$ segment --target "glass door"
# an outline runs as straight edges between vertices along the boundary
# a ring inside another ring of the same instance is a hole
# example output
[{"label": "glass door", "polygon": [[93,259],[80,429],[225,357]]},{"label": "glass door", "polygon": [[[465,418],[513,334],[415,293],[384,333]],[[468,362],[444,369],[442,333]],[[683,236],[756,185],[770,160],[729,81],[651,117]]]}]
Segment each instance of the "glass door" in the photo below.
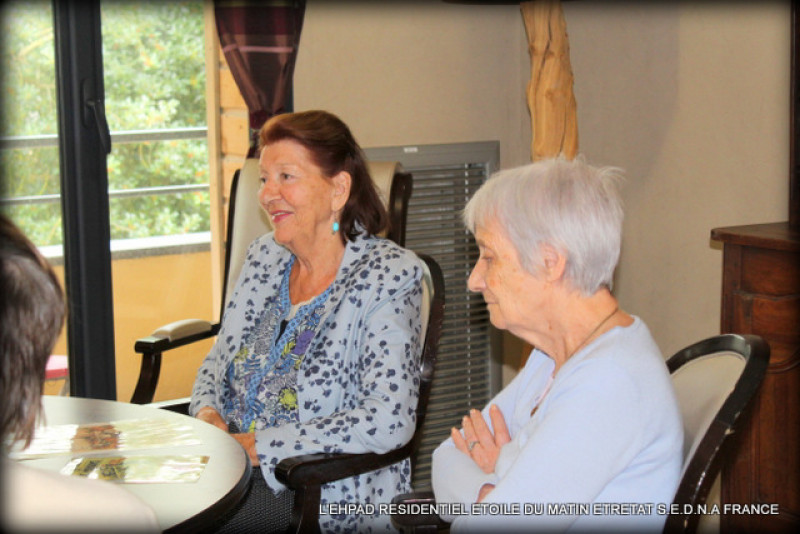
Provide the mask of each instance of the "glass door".
[{"label": "glass door", "polygon": [[[159,325],[188,317],[212,318],[208,155],[206,137],[204,21],[203,0],[160,2],[92,1],[26,0],[0,2],[2,90],[0,125],[0,209],[11,217],[49,258],[66,287],[71,321],[53,353],[69,357],[73,395],[129,400],[138,375],[139,357],[133,351],[135,339],[149,335]],[[187,395],[206,346],[165,358],[157,399]],[[62,393],[63,380],[45,388],[50,393]]]},{"label": "glass door", "polygon": [[[52,265],[64,287],[64,261],[59,170],[58,129],[56,94],[53,18],[51,3],[47,1],[31,2],[5,2],[0,5],[0,81],[2,88],[0,128],[0,208],[39,248]],[[57,394],[67,390],[67,356],[66,329],[64,329],[53,351],[45,385],[45,394]]]},{"label": "glass door", "polygon": [[[209,320],[213,317],[211,283],[209,170],[207,144],[204,27],[203,0],[141,1],[108,0],[101,3],[105,104],[113,148],[108,157],[110,227],[114,305],[117,392],[119,400],[130,400],[138,375],[140,357],[132,351],[136,339],[150,335],[157,327],[179,319],[198,318]],[[156,400],[188,396],[199,363],[210,346],[210,342],[172,351],[164,356]]]}]

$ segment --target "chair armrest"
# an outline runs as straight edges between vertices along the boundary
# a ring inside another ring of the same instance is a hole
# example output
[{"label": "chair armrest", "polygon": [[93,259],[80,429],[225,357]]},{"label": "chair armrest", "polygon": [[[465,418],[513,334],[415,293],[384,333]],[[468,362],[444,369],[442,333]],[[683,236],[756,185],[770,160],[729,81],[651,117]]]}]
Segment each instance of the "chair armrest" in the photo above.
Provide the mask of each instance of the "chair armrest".
[{"label": "chair armrest", "polygon": [[408,445],[383,454],[367,453],[360,454],[338,453],[322,453],[303,455],[286,458],[280,461],[276,467],[275,476],[281,483],[294,490],[310,485],[320,485],[330,482],[350,477],[392,465],[408,457],[410,452]]},{"label": "chair armrest", "polygon": [[130,401],[135,404],[149,404],[153,400],[160,373],[162,352],[215,336],[219,333],[220,323],[212,324],[207,321],[196,319],[189,319],[171,323],[155,330],[151,336],[139,339],[135,342],[134,349],[136,353],[142,354],[141,366],[138,380]]},{"label": "chair armrest", "polygon": [[[441,519],[436,513],[392,513],[391,519],[394,525],[404,532],[434,532],[440,529],[446,528],[449,524]],[[413,505],[421,505],[433,508],[436,503],[433,491],[419,491],[395,496],[392,500],[392,505],[413,507]]]},{"label": "chair armrest", "polygon": [[436,503],[434,492],[429,490],[427,491],[420,491],[396,495],[392,500],[392,504],[422,504],[431,505]]},{"label": "chair armrest", "polygon": [[411,443],[383,454],[367,453],[360,454],[340,453],[318,453],[285,458],[276,465],[275,475],[278,481],[295,491],[291,527],[294,532],[319,532],[319,509],[322,484],[347,478],[394,464],[408,457],[411,451]]},{"label": "chair armrest", "polygon": [[188,319],[171,323],[158,328],[149,336],[136,340],[134,348],[135,352],[143,354],[149,354],[161,352],[182,346],[197,341],[215,336],[219,331],[219,323],[213,324],[207,321],[198,319]]},{"label": "chair armrest", "polygon": [[163,409],[185,415],[189,415],[188,410],[190,402],[190,397],[183,397],[185,398],[174,399],[156,402],[149,403],[148,406],[160,409]]}]

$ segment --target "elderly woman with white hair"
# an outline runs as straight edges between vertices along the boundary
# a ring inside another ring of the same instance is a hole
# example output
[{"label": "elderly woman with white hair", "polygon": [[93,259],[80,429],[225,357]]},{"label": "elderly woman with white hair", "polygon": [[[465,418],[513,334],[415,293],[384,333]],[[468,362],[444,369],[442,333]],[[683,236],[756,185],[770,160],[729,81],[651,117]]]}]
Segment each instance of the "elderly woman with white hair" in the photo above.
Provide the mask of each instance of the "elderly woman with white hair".
[{"label": "elderly woman with white hair", "polygon": [[483,293],[492,324],[517,336],[535,347],[521,372],[482,411],[472,410],[433,455],[433,487],[437,502],[455,504],[464,514],[442,517],[451,522],[453,532],[527,530],[563,531],[608,530],[662,531],[664,520],[659,504],[671,502],[678,483],[682,460],[682,423],[664,359],[643,320],[622,310],[611,292],[613,273],[619,257],[623,214],[617,187],[619,169],[590,167],[582,158],[570,161],[559,157],[496,173],[473,197],[464,211],[465,224],[474,235],[481,253],[468,281],[469,290]]}]

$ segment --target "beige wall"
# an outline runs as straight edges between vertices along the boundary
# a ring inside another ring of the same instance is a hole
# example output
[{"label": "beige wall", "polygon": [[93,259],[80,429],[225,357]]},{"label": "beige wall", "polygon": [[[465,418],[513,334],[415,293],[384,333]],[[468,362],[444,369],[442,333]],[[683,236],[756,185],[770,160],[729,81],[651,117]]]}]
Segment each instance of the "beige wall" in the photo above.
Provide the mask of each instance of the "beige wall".
[{"label": "beige wall", "polygon": [[[789,3],[623,3],[584,1],[563,3],[570,38],[578,111],[581,150],[590,161],[624,167],[628,178],[624,190],[627,213],[624,243],[616,290],[623,306],[646,320],[666,355],[693,341],[718,332],[722,253],[708,238],[712,227],[775,221],[788,217],[788,121]],[[372,5],[362,2],[339,3],[309,0],[295,75],[295,109],[325,108],[342,116],[364,146],[470,141],[496,139],[501,142],[501,167],[529,162],[530,122],[524,96],[529,67],[525,32],[517,5],[475,6],[452,4],[436,0]]]},{"label": "beige wall", "polygon": [[392,2],[369,2],[308,0],[294,80],[295,109],[321,108],[334,112],[348,123],[362,146],[375,146],[500,140],[502,165],[514,164],[528,157],[530,133],[525,98],[528,58],[519,6],[467,6],[435,0]]},{"label": "beige wall", "polygon": [[583,1],[563,4],[571,41],[582,151],[593,161],[617,165],[627,170],[625,235],[615,291],[625,308],[644,317],[665,355],[719,331],[722,251],[709,239],[713,227],[780,221],[788,218],[788,154],[790,15],[789,2],[748,3],[744,2],[648,3],[644,5]]}]

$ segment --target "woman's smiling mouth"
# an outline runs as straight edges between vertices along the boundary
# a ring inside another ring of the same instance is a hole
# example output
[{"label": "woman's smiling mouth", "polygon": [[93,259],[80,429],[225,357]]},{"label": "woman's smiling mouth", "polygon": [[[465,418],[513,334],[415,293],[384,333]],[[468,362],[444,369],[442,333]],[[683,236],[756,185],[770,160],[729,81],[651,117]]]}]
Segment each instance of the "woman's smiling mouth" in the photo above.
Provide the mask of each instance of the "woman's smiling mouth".
[{"label": "woman's smiling mouth", "polygon": [[292,214],[293,213],[289,211],[277,210],[279,211],[270,212],[270,216],[272,220],[272,222],[276,224],[280,222]]}]

